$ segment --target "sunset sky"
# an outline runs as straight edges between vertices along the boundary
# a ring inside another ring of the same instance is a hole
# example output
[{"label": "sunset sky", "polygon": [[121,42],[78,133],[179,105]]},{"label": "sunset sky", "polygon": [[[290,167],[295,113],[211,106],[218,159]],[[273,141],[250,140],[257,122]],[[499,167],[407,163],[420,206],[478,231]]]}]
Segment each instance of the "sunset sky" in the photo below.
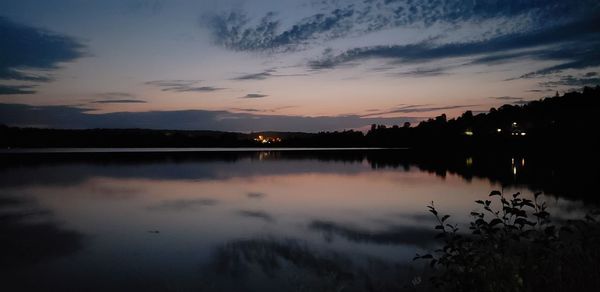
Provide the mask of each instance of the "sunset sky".
[{"label": "sunset sky", "polygon": [[415,123],[446,112],[451,118],[467,110],[482,111],[508,103],[517,104],[589,85],[600,85],[600,1],[524,0],[443,1],[439,0],[246,0],[163,1],[159,0],[51,1],[3,0],[0,4],[0,123],[8,125],[67,128],[127,127],[240,131],[276,130],[285,131],[307,131],[363,129],[371,123],[388,124]]}]

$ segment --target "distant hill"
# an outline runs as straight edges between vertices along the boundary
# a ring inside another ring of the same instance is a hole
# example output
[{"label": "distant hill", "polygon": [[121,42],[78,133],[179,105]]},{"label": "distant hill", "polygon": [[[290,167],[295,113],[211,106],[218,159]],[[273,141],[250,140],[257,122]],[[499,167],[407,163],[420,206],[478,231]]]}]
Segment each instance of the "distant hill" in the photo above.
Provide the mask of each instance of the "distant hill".
[{"label": "distant hill", "polygon": [[261,146],[280,147],[407,147],[423,149],[480,150],[485,151],[499,149],[506,150],[539,149],[594,149],[599,146],[600,134],[600,86],[583,88],[580,92],[570,92],[563,95],[545,98],[522,105],[508,104],[476,115],[469,111],[456,118],[448,119],[445,114],[422,122],[415,127],[407,125],[397,126],[372,125],[371,130],[366,134],[353,130],[337,132],[305,133],[297,132],[267,132],[241,133],[210,131],[156,130],[142,129],[99,129],[77,130],[22,128],[0,126],[0,147],[6,148],[25,147],[257,147]]},{"label": "distant hill", "polygon": [[593,88],[585,87],[581,92],[571,92],[558,96],[545,98],[522,105],[507,104],[497,108],[493,108],[488,112],[475,115],[468,110],[459,117],[448,120],[445,114],[422,122],[415,128],[389,127],[373,125],[371,131],[365,136],[371,145],[400,146],[446,148],[488,149],[499,148],[535,148],[539,149],[564,147],[592,149],[597,146],[600,139],[600,85]]}]

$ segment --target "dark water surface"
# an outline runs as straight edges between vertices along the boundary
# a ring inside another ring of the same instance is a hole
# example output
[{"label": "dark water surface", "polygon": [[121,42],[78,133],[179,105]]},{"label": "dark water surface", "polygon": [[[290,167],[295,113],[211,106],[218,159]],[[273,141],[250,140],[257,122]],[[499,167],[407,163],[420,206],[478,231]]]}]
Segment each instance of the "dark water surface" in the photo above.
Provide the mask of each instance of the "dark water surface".
[{"label": "dark water surface", "polygon": [[455,223],[467,222],[469,211],[476,210],[474,200],[485,198],[491,190],[519,191],[530,197],[535,190],[544,192],[554,214],[562,219],[581,217],[589,203],[585,193],[586,181],[593,181],[597,173],[572,169],[564,164],[507,155],[484,158],[465,155],[441,159],[404,150],[355,150],[341,151],[254,151],[204,152],[39,153],[3,154],[0,158],[0,263],[2,284],[12,290],[75,291],[198,291],[211,290],[234,291],[300,291],[333,290],[343,287],[345,291],[407,287],[420,272],[420,267],[411,264],[414,253],[434,247],[434,222],[426,211],[426,205],[433,201],[442,212],[450,214]]}]

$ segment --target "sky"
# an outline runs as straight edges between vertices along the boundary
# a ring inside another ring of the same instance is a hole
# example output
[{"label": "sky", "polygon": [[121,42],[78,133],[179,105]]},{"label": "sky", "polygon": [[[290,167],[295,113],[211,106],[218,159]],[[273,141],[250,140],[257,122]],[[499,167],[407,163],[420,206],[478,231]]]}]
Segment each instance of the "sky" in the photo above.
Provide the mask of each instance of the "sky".
[{"label": "sky", "polygon": [[365,130],[373,123],[390,125],[419,121],[445,113],[452,118],[469,109],[476,113],[506,104],[517,104],[600,83],[600,2],[596,0],[464,0],[460,1],[426,0],[201,0],[194,1],[138,0],[56,0],[52,1],[4,0],[0,2],[0,123],[5,125],[62,128],[138,128],[215,130],[248,132],[265,130],[314,132],[353,129]]}]

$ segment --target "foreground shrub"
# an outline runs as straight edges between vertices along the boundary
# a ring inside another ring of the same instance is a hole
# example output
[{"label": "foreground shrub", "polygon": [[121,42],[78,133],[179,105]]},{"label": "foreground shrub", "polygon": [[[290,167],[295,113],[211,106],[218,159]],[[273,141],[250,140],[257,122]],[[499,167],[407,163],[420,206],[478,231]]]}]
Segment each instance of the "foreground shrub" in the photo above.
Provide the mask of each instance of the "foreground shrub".
[{"label": "foreground shrub", "polygon": [[472,212],[473,219],[469,227],[470,232],[460,232],[459,227],[448,223],[449,215],[441,215],[431,202],[428,210],[436,217],[438,224],[434,227],[441,232],[436,236],[441,242],[441,247],[430,254],[418,255],[414,259],[426,259],[434,270],[434,275],[431,279],[435,287],[445,291],[600,291],[600,270],[597,266],[600,262],[600,225],[597,221],[598,212],[592,212],[580,220],[571,220],[559,225],[553,224],[545,202],[541,200],[539,193],[534,195],[534,200],[522,198],[519,192],[507,198],[500,192],[493,191],[490,195],[490,200],[481,200],[475,201],[483,211]]}]

